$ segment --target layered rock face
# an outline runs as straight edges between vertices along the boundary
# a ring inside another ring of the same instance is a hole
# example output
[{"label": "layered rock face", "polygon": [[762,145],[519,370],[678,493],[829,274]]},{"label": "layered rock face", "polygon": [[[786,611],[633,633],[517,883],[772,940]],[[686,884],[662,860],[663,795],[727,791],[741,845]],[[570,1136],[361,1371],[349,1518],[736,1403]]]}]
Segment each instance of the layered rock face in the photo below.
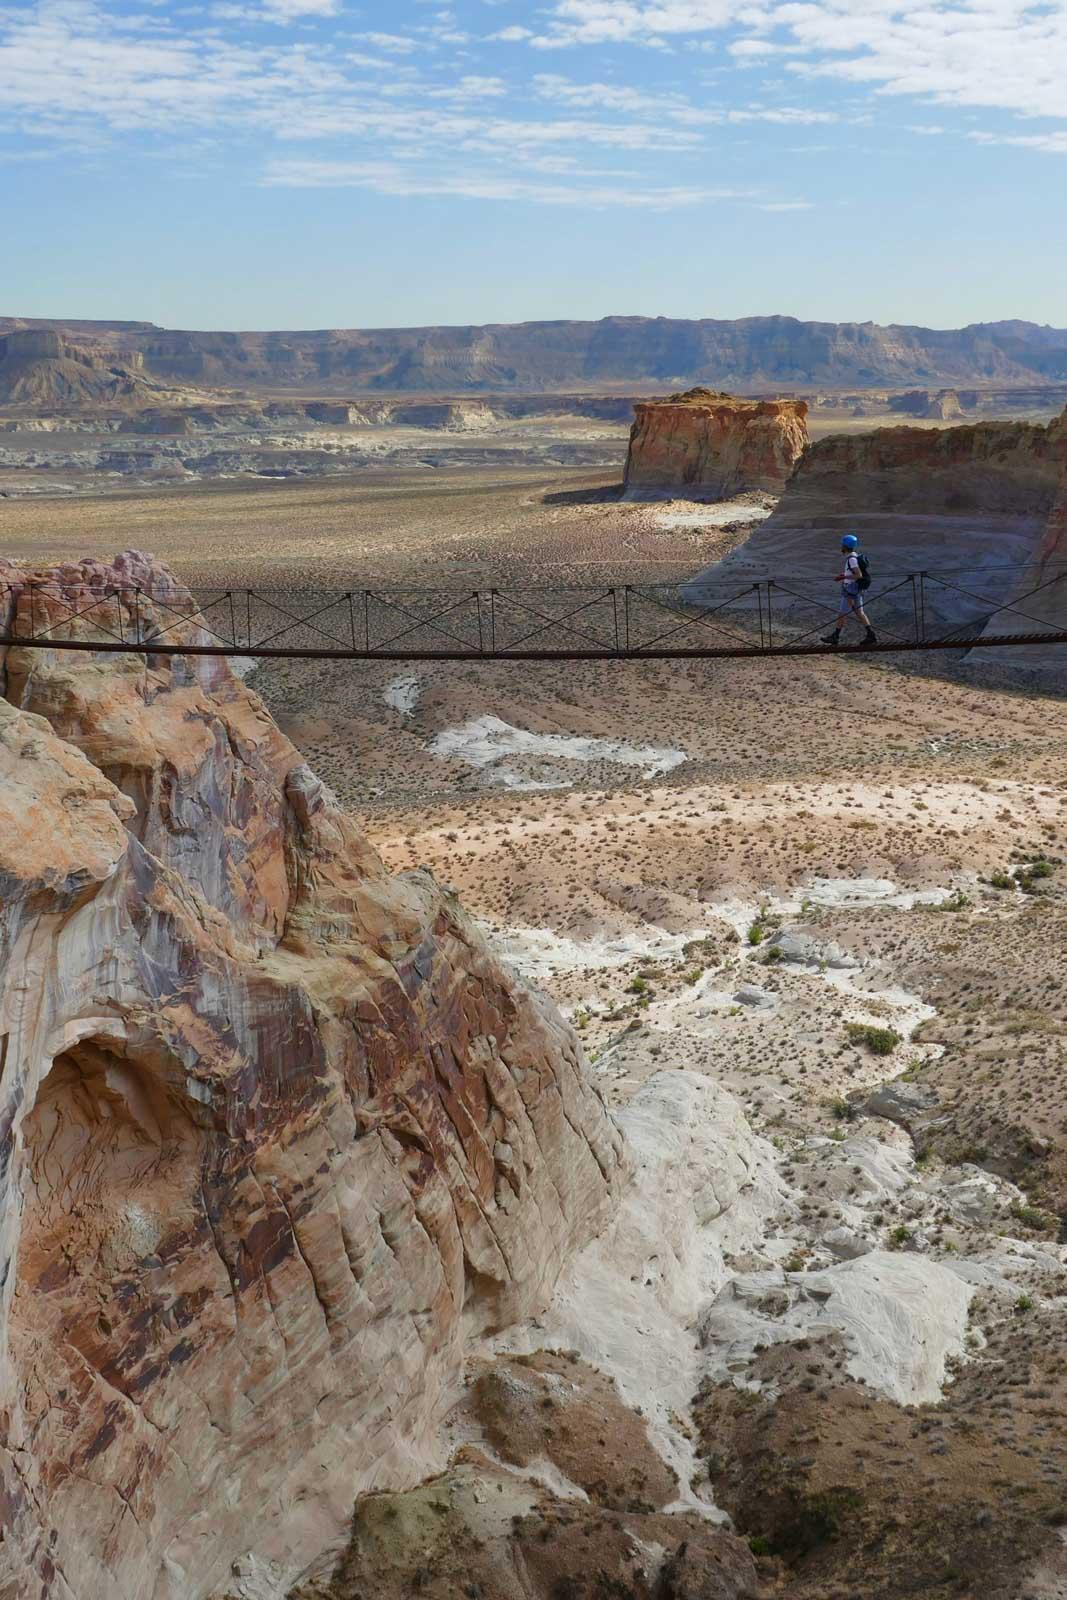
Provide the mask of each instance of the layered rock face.
[{"label": "layered rock face", "polygon": [[160,387],[139,377],[142,360],[140,353],[132,350],[122,364],[102,350],[71,344],[50,328],[15,329],[0,339],[0,400],[22,407],[56,406],[62,409],[103,404],[127,405],[150,400]]},{"label": "layered rock face", "polygon": [[[576,1039],[553,1010],[500,967],[451,895],[423,871],[393,878],[249,693],[221,663],[9,649],[4,657],[0,717],[0,1593],[7,1600],[199,1600],[221,1586],[250,1543],[288,1579],[346,1529],[355,1495],[368,1487],[407,1488],[437,1464],[435,1427],[455,1392],[467,1341],[542,1307],[568,1255],[603,1226],[622,1164],[621,1137],[585,1077]],[[139,607],[161,627],[194,633],[189,595],[148,558],[33,574],[79,584],[73,611],[38,588],[32,602],[69,635],[129,624],[110,589],[139,585]],[[20,573],[3,569],[8,617],[32,604]]]},{"label": "layered rock face", "polygon": [[810,446],[776,515],[799,525],[810,515],[897,512],[966,514],[970,512],[1046,516],[1058,495],[1063,462],[1057,439],[1063,421],[1047,426],[1023,422],[985,422],[939,430],[899,427],[877,429],[865,434],[833,435]]},{"label": "layered rock face", "polygon": [[627,492],[662,491],[725,497],[747,489],[781,490],[807,446],[806,403],[798,401],[750,401],[698,388],[666,400],[637,403],[624,477]]}]

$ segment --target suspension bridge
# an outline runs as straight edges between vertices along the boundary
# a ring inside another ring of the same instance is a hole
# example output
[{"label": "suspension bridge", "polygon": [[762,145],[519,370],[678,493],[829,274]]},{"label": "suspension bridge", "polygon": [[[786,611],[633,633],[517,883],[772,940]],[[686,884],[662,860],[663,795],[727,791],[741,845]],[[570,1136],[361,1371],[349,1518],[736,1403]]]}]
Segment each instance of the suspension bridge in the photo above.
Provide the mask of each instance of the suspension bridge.
[{"label": "suspension bridge", "polygon": [[837,648],[821,639],[838,612],[832,583],[752,576],[731,581],[725,574],[674,583],[450,588],[195,588],[163,583],[149,589],[30,580],[0,584],[0,646],[120,654],[277,658],[289,660],[478,661],[662,660],[986,649],[1067,644],[1067,563],[985,568],[978,572],[941,569],[891,574],[862,597],[879,635],[876,643],[862,646],[856,625]]}]

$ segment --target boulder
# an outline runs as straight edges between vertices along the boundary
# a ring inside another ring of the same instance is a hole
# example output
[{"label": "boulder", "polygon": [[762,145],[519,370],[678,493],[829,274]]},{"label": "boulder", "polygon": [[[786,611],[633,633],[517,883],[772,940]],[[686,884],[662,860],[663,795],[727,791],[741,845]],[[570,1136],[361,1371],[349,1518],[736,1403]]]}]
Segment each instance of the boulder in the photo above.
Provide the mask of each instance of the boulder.
[{"label": "boulder", "polygon": [[936,1097],[932,1092],[900,1080],[880,1087],[863,1102],[861,1109],[863,1115],[882,1118],[908,1128],[917,1116],[937,1103]]}]

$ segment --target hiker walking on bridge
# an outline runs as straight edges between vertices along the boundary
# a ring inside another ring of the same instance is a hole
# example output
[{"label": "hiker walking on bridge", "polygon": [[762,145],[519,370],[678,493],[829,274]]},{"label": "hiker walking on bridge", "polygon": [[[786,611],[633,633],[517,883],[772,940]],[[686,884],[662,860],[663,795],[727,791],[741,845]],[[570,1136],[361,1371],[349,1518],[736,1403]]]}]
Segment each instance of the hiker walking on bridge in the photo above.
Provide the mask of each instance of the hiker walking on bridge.
[{"label": "hiker walking on bridge", "polygon": [[855,535],[849,534],[842,537],[841,549],[844,556],[843,571],[835,578],[842,586],[837,620],[833,631],[822,638],[822,642],[835,647],[839,645],[843,626],[852,618],[865,627],[866,633],[861,643],[867,645],[876,643],[877,639],[863,605],[863,591],[869,587],[871,582],[869,564],[865,555],[860,554],[858,549],[859,541]]}]

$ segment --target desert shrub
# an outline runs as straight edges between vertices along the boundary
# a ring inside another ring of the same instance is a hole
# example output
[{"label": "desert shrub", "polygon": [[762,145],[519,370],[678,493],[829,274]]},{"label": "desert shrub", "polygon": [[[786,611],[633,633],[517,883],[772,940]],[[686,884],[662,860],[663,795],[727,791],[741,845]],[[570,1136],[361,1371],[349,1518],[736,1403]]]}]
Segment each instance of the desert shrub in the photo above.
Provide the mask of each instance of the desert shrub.
[{"label": "desert shrub", "polygon": [[863,1499],[859,1491],[850,1487],[840,1486],[815,1493],[796,1496],[791,1511],[770,1537],[772,1553],[795,1559],[838,1537],[854,1513],[862,1507]]},{"label": "desert shrub", "polygon": [[852,1043],[866,1045],[875,1055],[889,1056],[902,1041],[902,1036],[892,1028],[851,1022],[847,1024],[847,1034]]},{"label": "desert shrub", "polygon": [[1039,1232],[1049,1231],[1054,1225],[1054,1220],[1039,1208],[1026,1203],[1017,1203],[1012,1205],[1010,1209],[1012,1217],[1026,1227]]}]

